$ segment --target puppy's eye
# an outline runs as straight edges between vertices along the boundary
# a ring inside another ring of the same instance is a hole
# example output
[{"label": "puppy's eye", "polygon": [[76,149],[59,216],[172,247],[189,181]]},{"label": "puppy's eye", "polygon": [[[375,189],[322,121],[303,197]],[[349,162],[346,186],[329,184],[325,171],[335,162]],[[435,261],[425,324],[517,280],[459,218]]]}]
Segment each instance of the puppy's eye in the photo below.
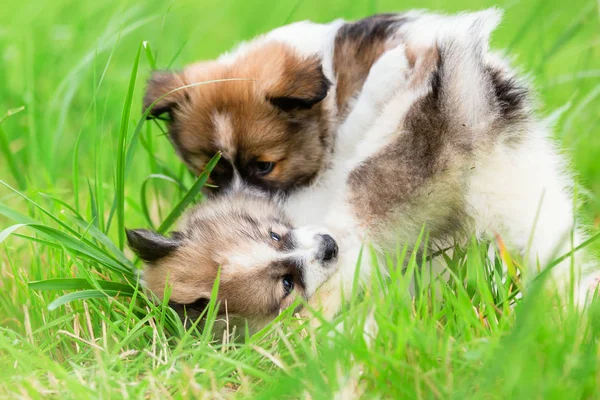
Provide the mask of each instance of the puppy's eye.
[{"label": "puppy's eye", "polygon": [[276,240],[274,241],[279,241],[281,240],[281,236],[280,235],[276,233],[271,231],[270,234],[271,239]]},{"label": "puppy's eye", "polygon": [[284,290],[286,296],[289,295],[294,288],[294,285],[293,276],[289,274],[282,277],[282,282]]},{"label": "puppy's eye", "polygon": [[257,161],[253,163],[253,168],[256,174],[256,175],[263,176],[269,174],[273,169],[275,165],[275,163],[273,162]]}]

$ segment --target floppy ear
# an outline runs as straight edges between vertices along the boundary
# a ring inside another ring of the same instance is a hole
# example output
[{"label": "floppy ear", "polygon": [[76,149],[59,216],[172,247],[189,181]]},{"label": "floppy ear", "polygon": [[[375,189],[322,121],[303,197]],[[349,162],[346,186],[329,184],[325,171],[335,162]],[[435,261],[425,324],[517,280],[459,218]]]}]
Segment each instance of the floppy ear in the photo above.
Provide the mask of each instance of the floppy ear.
[{"label": "floppy ear", "polygon": [[181,234],[177,232],[173,234],[172,238],[169,238],[152,231],[144,229],[137,229],[133,230],[126,230],[128,245],[143,261],[149,262],[153,262],[168,255],[178,248],[181,244]]},{"label": "floppy ear", "polygon": [[327,96],[331,83],[323,72],[320,58],[315,56],[302,59],[292,58],[286,60],[282,74],[272,87],[268,91],[267,100],[276,107],[286,112],[309,109],[321,101]]},{"label": "floppy ear", "polygon": [[201,297],[194,301],[190,303],[180,303],[170,300],[168,303],[169,307],[176,311],[182,320],[186,318],[192,322],[196,320],[205,310],[207,308],[210,301],[210,293],[207,297]]},{"label": "floppy ear", "polygon": [[[157,117],[167,112],[171,117],[171,112],[177,105],[181,101],[185,98],[184,89],[165,96],[167,93],[185,85],[180,73],[169,71],[155,71],[148,81],[145,95],[143,101],[143,113],[151,106],[152,106],[147,118]],[[156,100],[156,104],[152,105]]]}]

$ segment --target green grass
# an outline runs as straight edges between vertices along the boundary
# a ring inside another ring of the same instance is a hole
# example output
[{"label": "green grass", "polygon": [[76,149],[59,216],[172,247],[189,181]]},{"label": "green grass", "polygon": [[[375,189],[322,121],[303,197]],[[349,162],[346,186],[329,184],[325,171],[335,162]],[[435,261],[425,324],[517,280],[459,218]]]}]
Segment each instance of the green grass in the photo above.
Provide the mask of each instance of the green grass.
[{"label": "green grass", "polygon": [[[346,398],[363,394],[368,398],[599,398],[599,310],[593,306],[587,315],[559,306],[538,284],[528,286],[515,308],[508,305],[519,289],[485,259],[486,244],[473,244],[447,261],[454,278],[433,293],[421,285],[414,300],[405,289],[424,261],[411,258],[405,273],[392,267],[391,278],[376,277],[362,298],[343,312],[343,329],[327,323],[318,331],[289,315],[239,344],[213,339],[208,331],[185,331],[168,307],[153,304],[138,290],[130,271],[137,263],[123,245],[123,227],[159,227],[166,230],[184,206],[195,200],[203,178],[196,180],[180,164],[158,123],[140,123],[144,82],[152,68],[178,67],[199,59],[215,57],[239,41],[293,20],[328,21],[337,17],[356,18],[376,12],[425,7],[450,12],[496,5],[507,10],[493,41],[495,47],[509,49],[516,65],[531,76],[538,91],[543,117],[565,106],[554,131],[578,176],[577,192],[583,201],[580,217],[592,226],[600,221],[600,27],[598,3],[593,0],[476,1],[472,0],[273,1],[119,1],[91,2],[30,0],[3,4],[0,20],[0,230],[0,398],[187,398],[229,396],[260,398]],[[366,341],[362,326],[372,317],[378,324],[378,334]]]}]

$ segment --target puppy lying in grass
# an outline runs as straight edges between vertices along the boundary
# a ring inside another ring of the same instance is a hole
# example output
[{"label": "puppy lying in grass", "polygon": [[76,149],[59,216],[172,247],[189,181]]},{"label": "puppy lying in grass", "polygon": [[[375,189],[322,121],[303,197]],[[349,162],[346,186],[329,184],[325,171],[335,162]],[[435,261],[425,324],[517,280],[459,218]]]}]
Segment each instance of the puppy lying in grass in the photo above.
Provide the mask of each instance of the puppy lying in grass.
[{"label": "puppy lying in grass", "polygon": [[[337,130],[328,165],[311,185],[286,191],[286,195],[271,194],[279,183],[267,189],[248,178],[231,162],[227,187],[217,196],[190,211],[180,231],[167,238],[145,230],[128,231],[129,246],[147,263],[143,274],[144,284],[160,298],[167,284],[173,288],[170,299],[177,309],[200,312],[205,306],[219,268],[221,272],[219,295],[222,311],[234,319],[247,320],[255,330],[272,319],[299,295],[332,319],[342,306],[342,294],[350,294],[358,260],[361,264],[359,277],[364,283],[376,267],[369,256],[360,258],[361,245],[372,245],[382,253],[395,250],[397,244],[413,246],[425,225],[430,239],[428,251],[466,242],[473,235],[479,238],[501,237],[509,248],[522,252],[526,265],[534,271],[583,242],[583,236],[574,225],[570,180],[550,139],[548,127],[533,114],[530,91],[503,59],[488,50],[489,36],[501,18],[495,10],[449,17],[432,14],[415,14],[394,48],[384,51],[370,69],[361,91]],[[580,251],[553,268],[554,281],[561,285],[570,282],[570,261],[574,262],[578,301],[583,303],[589,290],[595,287],[596,275],[586,270],[594,265]],[[244,101],[214,104],[216,115],[235,111]],[[183,129],[186,122],[176,115],[172,123]],[[217,116],[217,126],[234,129]],[[192,113],[193,101],[181,106]],[[272,107],[290,104],[280,99]],[[306,220],[323,228],[305,226]],[[259,133],[251,139],[260,143]]]}]

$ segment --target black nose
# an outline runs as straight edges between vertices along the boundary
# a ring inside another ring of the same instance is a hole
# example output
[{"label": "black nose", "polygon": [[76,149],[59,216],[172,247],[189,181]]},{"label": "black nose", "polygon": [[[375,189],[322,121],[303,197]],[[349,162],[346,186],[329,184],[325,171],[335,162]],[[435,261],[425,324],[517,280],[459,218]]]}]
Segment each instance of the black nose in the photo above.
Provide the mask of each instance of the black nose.
[{"label": "black nose", "polygon": [[321,250],[322,260],[325,262],[330,261],[338,256],[338,246],[334,239],[330,235],[326,234],[324,235],[320,235],[321,239]]}]

